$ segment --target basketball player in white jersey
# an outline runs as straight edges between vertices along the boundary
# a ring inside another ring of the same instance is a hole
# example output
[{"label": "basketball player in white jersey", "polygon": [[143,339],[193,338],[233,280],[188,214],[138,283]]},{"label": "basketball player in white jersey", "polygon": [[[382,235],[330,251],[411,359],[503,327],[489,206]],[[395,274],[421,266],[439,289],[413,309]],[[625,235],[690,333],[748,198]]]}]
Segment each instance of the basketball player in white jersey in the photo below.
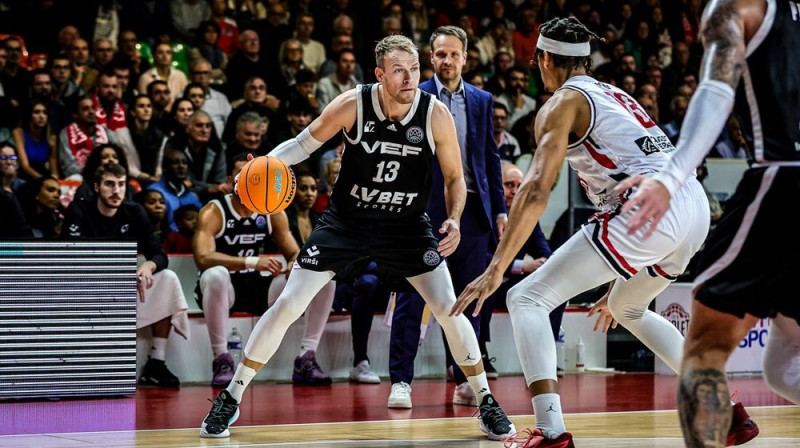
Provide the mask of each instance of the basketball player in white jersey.
[{"label": "basketball player in white jersey", "polygon": [[571,433],[566,432],[561,409],[556,370],[556,351],[548,318],[551,310],[582,292],[613,281],[606,309],[601,310],[601,320],[608,312],[677,372],[680,368],[682,336],[674,326],[661,316],[648,310],[648,303],[683,272],[693,254],[701,247],[709,228],[709,205],[701,184],[691,178],[676,194],[661,231],[646,240],[640,235],[628,235],[626,225],[630,216],[619,212],[629,193],[613,194],[612,190],[621,179],[638,174],[655,172],[665,166],[674,148],[668,139],[637,102],[620,89],[598,81],[589,76],[590,40],[597,37],[575,18],[553,19],[542,25],[535,55],[546,89],[555,93],[543,106],[536,119],[535,130],[538,146],[531,166],[513,202],[506,231],[487,270],[467,287],[452,310],[457,316],[471,301],[478,300],[478,308],[500,285],[504,272],[542,215],[558,172],[565,158],[576,172],[582,186],[599,212],[551,256],[544,265],[508,292],[507,302],[521,363],[530,392],[536,420],[536,428],[524,443],[525,447],[569,448],[574,446]]},{"label": "basketball player in white jersey", "polygon": [[[218,395],[201,426],[202,437],[228,437],[230,425],[237,419],[243,393],[254,376],[275,353],[288,327],[300,316],[314,296],[337,273],[374,261],[389,274],[406,279],[423,297],[443,329],[453,354],[478,399],[481,429],[493,440],[500,440],[515,433],[516,429],[492,395],[483,367],[476,334],[466,317],[447,315],[456,301],[451,279],[443,258],[453,253],[460,241],[459,221],[467,197],[455,125],[448,109],[433,96],[418,89],[420,70],[418,51],[412,41],[404,36],[392,35],[379,41],[375,49],[377,67],[374,72],[379,83],[359,86],[336,97],[302,133],[278,146],[270,154],[291,165],[303,161],[326,141],[344,131],[345,143],[340,172],[328,207],[302,248],[285,287],[275,303],[256,324],[229,387]],[[432,180],[431,170],[434,156],[438,161],[444,180],[448,217],[437,231],[448,235],[438,242],[426,213]]]},{"label": "basketball player in white jersey", "polygon": [[[624,209],[636,210],[628,226],[631,233],[661,229],[664,213],[674,203],[676,192],[708,153],[732,110],[741,119],[743,130],[754,138],[748,167],[733,196],[726,202],[725,213],[706,243],[699,265],[679,384],[678,405],[683,434],[688,447],[720,446],[732,417],[728,402],[715,397],[729,393],[725,371],[726,361],[758,319],[772,318],[763,361],[764,379],[772,390],[796,404],[800,404],[800,305],[797,295],[796,271],[800,240],[795,221],[785,215],[797,202],[800,192],[800,9],[799,2],[772,0],[726,0],[710,2],[702,17],[701,34],[705,50],[701,80],[686,113],[675,155],[667,166],[651,178],[635,177],[619,185],[623,190],[638,185],[638,189]],[[738,410],[733,409],[734,425]]]}]

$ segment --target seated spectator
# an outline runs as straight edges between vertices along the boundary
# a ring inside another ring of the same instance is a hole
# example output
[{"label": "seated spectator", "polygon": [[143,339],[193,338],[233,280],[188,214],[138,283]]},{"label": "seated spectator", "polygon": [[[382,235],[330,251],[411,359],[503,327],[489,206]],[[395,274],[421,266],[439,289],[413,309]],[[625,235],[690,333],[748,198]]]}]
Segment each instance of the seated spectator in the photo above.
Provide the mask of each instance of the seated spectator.
[{"label": "seated spectator", "polygon": [[356,63],[355,53],[351,50],[342,50],[336,57],[337,62],[335,72],[328,75],[319,80],[316,94],[319,111],[323,110],[334,98],[348,90],[355,88],[358,83],[354,75]]},{"label": "seated spectator", "polygon": [[300,13],[295,19],[295,38],[301,43],[303,50],[303,54],[302,58],[304,66],[316,74],[326,59],[325,52],[325,47],[319,42],[311,38],[315,27],[315,20],[313,14],[309,13]]},{"label": "seated spectator", "polygon": [[121,100],[118,81],[114,72],[102,72],[99,77],[97,88],[93,96],[93,105],[97,124],[104,126],[114,132],[118,140],[118,144],[124,151],[129,164],[127,170],[130,177],[137,178],[141,177],[140,161],[128,126],[126,109]]},{"label": "seated spectator", "polygon": [[196,229],[199,209],[194,205],[190,204],[179,207],[173,214],[173,219],[179,229],[169,233],[163,243],[166,254],[192,254],[192,240]]},{"label": "seated spectator", "polygon": [[235,52],[239,34],[239,29],[236,21],[227,15],[228,11],[228,4],[227,0],[212,0],[210,3],[211,11],[211,15],[210,19],[218,25],[219,29],[219,38],[215,44],[226,54],[231,55]]},{"label": "seated spectator", "polygon": [[[144,72],[148,71],[151,67],[150,62],[142,58],[137,48],[138,39],[136,33],[129,29],[120,31],[117,43],[117,52],[114,57],[114,65],[120,67],[128,67],[130,70],[130,78],[132,87],[137,89],[138,85],[137,81]],[[138,90],[139,95],[147,91]]]},{"label": "seated spectator", "polygon": [[193,103],[187,98],[179,98],[174,102],[169,114],[169,126],[167,147],[176,147],[185,145],[188,138],[186,132],[190,117],[194,114],[196,110]]},{"label": "seated spectator", "polygon": [[682,95],[675,95],[670,102],[670,114],[672,119],[666,123],[664,123],[661,127],[665,134],[673,144],[677,144],[682,124],[689,102],[689,97]]},{"label": "seated spectator", "polygon": [[23,104],[29,91],[31,83],[31,72],[23,64],[23,43],[20,38],[12,35],[4,38],[0,43],[5,49],[6,58],[4,70],[0,73],[0,79],[4,89],[4,96],[7,96],[18,105]]},{"label": "seated spectator", "polygon": [[167,136],[157,127],[152,124],[153,104],[150,98],[145,95],[138,95],[135,99],[130,112],[132,119],[130,129],[132,140],[138,155],[141,173],[139,177],[140,180],[153,182],[158,180],[161,175],[161,161],[167,140]]},{"label": "seated spectator", "polygon": [[196,30],[195,45],[190,51],[189,56],[190,66],[200,60],[205,60],[210,64],[211,68],[210,81],[215,84],[225,84],[227,80],[225,73],[228,62],[228,56],[218,45],[221,33],[218,23],[212,20],[208,20],[201,23]]},{"label": "seated spectator", "polygon": [[171,94],[167,83],[161,80],[157,80],[150,83],[147,88],[146,92],[151,101],[152,107],[152,113],[151,122],[166,135],[169,135],[172,130],[172,120],[170,116],[171,109],[167,107],[170,103]]},{"label": "seated spectator", "polygon": [[159,181],[151,185],[148,189],[157,191],[161,193],[166,203],[166,219],[169,229],[173,231],[179,230],[173,219],[173,212],[182,206],[192,204],[201,209],[202,204],[196,194],[191,191],[186,185],[188,174],[188,159],[186,154],[180,149],[166,149],[162,164],[162,176]]},{"label": "seated spectator", "polygon": [[215,130],[215,134],[218,138],[222,138],[225,125],[232,110],[231,105],[226,95],[219,91],[211,87],[212,73],[212,67],[210,63],[203,59],[199,59],[190,65],[190,78],[192,82],[201,85],[205,90],[205,100],[201,109],[210,114],[214,123]]},{"label": "seated spectator", "polygon": [[64,216],[64,209],[61,203],[61,192],[60,185],[57,179],[49,175],[44,175],[28,182],[19,189],[20,204],[25,214],[25,219],[32,229],[34,238],[56,239],[61,235]]},{"label": "seated spectator", "polygon": [[227,67],[226,76],[228,81],[226,93],[231,101],[241,98],[242,91],[241,88],[248,79],[266,74],[275,72],[274,67],[275,61],[268,61],[260,56],[260,42],[259,35],[254,31],[248,30],[242,32],[239,36],[239,51],[231,59]]},{"label": "seated spectator", "polygon": [[0,142],[0,172],[2,175],[2,190],[7,193],[11,194],[15,194],[18,190],[26,182],[18,178],[19,160],[15,147],[8,141]]},{"label": "seated spectator", "polygon": [[131,83],[131,67],[122,62],[113,62],[110,71],[116,76],[117,80],[120,99],[123,105],[128,109],[132,108],[135,97],[137,94],[135,83]]},{"label": "seated spectator", "polygon": [[169,88],[169,102],[165,109],[169,109],[179,93],[182,92],[188,82],[188,80],[185,74],[172,66],[173,53],[172,46],[168,43],[160,43],[156,45],[154,57],[155,66],[141,75],[138,85],[138,90],[141,92],[147,91],[148,85],[152,82],[158,80],[166,82]]},{"label": "seated spectator", "polygon": [[243,102],[232,110],[227,120],[224,131],[222,135],[222,140],[227,142],[233,140],[236,130],[238,120],[242,115],[248,112],[255,112],[260,116],[266,118],[272,121],[272,113],[267,104],[268,98],[267,85],[262,78],[257,76],[248,79],[244,85]]},{"label": "seated spectator", "polygon": [[233,160],[237,155],[244,153],[252,153],[257,156],[266,155],[274,148],[265,137],[267,126],[265,123],[266,118],[263,118],[254,112],[247,112],[238,119],[236,125],[236,132],[234,141],[229,143],[226,148],[226,165],[230,167]]},{"label": "seated spectator", "polygon": [[86,40],[79,37],[72,41],[68,55],[71,65],[71,78],[79,88],[85,92],[90,92],[95,86],[99,73],[96,69],[89,67],[89,47]]},{"label": "seated spectator", "polygon": [[68,98],[72,98],[85,93],[79,88],[77,83],[72,78],[72,66],[69,58],[65,55],[55,55],[49,62],[49,68],[51,75],[51,79],[53,83],[53,92],[56,99],[66,102]]},{"label": "seated spectator", "polygon": [[[90,154],[87,159],[86,165],[82,172],[83,182],[76,190],[73,200],[84,200],[93,197],[95,193],[93,186],[95,182],[94,175],[97,169],[101,166],[113,163],[121,166],[127,170],[128,163],[125,152],[117,146],[112,144],[104,144],[94,149]],[[137,179],[129,178],[126,190],[126,200],[131,200],[134,194],[142,189]]]},{"label": "seated spectator", "polygon": [[720,139],[710,152],[707,157],[746,159],[749,152],[749,146],[741,129],[740,123],[738,119],[735,115],[730,115],[726,128]]},{"label": "seated spectator", "polygon": [[187,85],[183,92],[182,97],[191,101],[194,107],[194,110],[201,110],[205,102],[206,96],[205,88],[201,85],[193,82]]},{"label": "seated spectator", "polygon": [[154,231],[160,242],[163,243],[168,235],[171,231],[166,218],[166,202],[163,194],[157,190],[143,190],[134,195],[134,202],[143,206],[149,218]]},{"label": "seated spectator", "polygon": [[178,37],[182,42],[187,44],[193,42],[193,31],[198,28],[201,23],[210,16],[211,11],[209,3],[204,0],[170,0],[170,9],[173,27]]},{"label": "seated spectator", "polygon": [[507,130],[509,116],[507,107],[502,102],[495,102],[493,106],[493,125],[494,139],[498,149],[500,159],[505,161],[512,162],[522,154],[521,148],[516,138],[511,134]]},{"label": "seated spectator", "polygon": [[303,56],[303,47],[301,42],[293,37],[283,42],[279,51],[280,72],[270,77],[269,82],[274,92],[284,100],[289,92],[289,88],[295,84],[295,75],[302,69],[307,69],[304,63]]},{"label": "seated spectator", "polygon": [[33,101],[23,117],[22,126],[13,130],[14,141],[19,149],[18,157],[21,177],[28,179],[39,177],[47,174],[58,175],[58,154],[56,148],[56,137],[48,123],[48,110],[46,104],[40,101]]},{"label": "seated spectator", "polygon": [[82,179],[80,174],[84,167],[89,154],[98,146],[108,143],[118,145],[119,141],[115,133],[106,127],[97,123],[93,100],[89,97],[78,97],[72,103],[71,109],[74,121],[59,133],[59,158],[62,177],[69,178]]},{"label": "seated spectator", "polygon": [[[71,118],[64,101],[56,95],[55,84],[52,74],[48,71],[44,69],[38,69],[33,71],[30,99],[27,102],[27,107],[22,109],[30,111],[34,103],[40,102],[45,105],[46,109],[49,126],[53,133],[57,132],[67,125]],[[68,61],[63,61],[64,66],[68,66]],[[23,115],[23,122],[26,115]]]},{"label": "seated spectator", "polygon": [[124,200],[126,195],[127,177],[124,168],[116,164],[109,164],[100,166],[95,174],[96,201],[72,201],[65,218],[65,237],[69,239],[105,238],[137,241],[138,252],[144,255],[145,261],[137,267],[138,289],[140,296],[137,302],[137,328],[151,327],[152,333],[152,342],[148,359],[139,378],[139,385],[162,387],[179,387],[180,381],[165,365],[165,355],[169,334],[173,326],[178,334],[188,339],[189,331],[187,311],[188,307],[177,275],[168,269],[168,260],[143,208],[138,204]]},{"label": "seated spectator", "polygon": [[206,112],[196,111],[189,119],[186,129],[187,138],[185,144],[181,144],[171,139],[167,143],[168,148],[181,150],[185,153],[189,163],[188,178],[191,182],[190,189],[202,199],[208,199],[211,195],[232,193],[232,186],[226,182],[226,164],[224,146],[217,140],[212,138],[213,131],[211,118]]},{"label": "seated spectator", "polygon": [[308,104],[312,109],[315,115],[319,114],[320,110],[318,101],[315,94],[315,89],[317,78],[313,71],[306,69],[299,69],[295,75],[295,82],[289,89],[288,94],[283,102],[285,110],[289,109],[293,102],[303,102]]},{"label": "seated spectator", "polygon": [[325,191],[316,197],[313,207],[314,212],[322,214],[326,210],[330,201],[330,196],[332,195],[333,187],[338,177],[341,165],[341,159],[339,158],[328,160],[325,164],[323,171],[326,187]]},{"label": "seated spectator", "polygon": [[[355,52],[355,48],[352,35],[345,33],[337,33],[332,37],[331,44],[331,52],[328,53],[329,57],[321,67],[318,74],[320,78],[335,73],[338,63],[338,56],[341,51],[348,50]],[[353,75],[358,81],[360,83],[364,83],[364,73],[361,64],[356,61],[355,68]]]},{"label": "seated spectator", "polygon": [[506,87],[504,92],[495,101],[504,104],[509,112],[509,117],[507,129],[512,128],[517,120],[536,109],[536,100],[527,95],[527,91],[529,79],[528,71],[524,68],[516,66],[511,68],[506,72],[505,79]]},{"label": "seated spectator", "polygon": [[114,57],[114,48],[111,40],[107,38],[98,38],[94,40],[92,48],[93,61],[89,65],[89,67],[96,70],[100,73],[111,71],[111,64]]},{"label": "seated spectator", "polygon": [[[213,352],[213,386],[224,387],[231,381],[235,368],[231,355],[227,353],[226,336],[229,313],[243,311],[258,315],[263,314],[282,292],[290,271],[284,270],[282,261],[277,258],[259,254],[265,240],[268,236],[290,266],[298,255],[300,242],[292,232],[300,221],[304,224],[303,234],[307,237],[310,233],[312,224],[308,219],[308,206],[301,206],[300,215],[294,214],[294,228],[284,212],[268,216],[253,213],[246,208],[235,194],[226,194],[223,198],[213,200],[200,211],[195,239],[194,257],[201,274],[197,285],[198,302],[204,310]],[[295,383],[322,385],[331,383],[331,378],[321,370],[316,361],[315,353],[330,312],[336,282],[330,282],[314,298],[306,311],[306,324],[299,355],[295,361],[293,379]],[[242,154],[234,160],[228,180],[231,184],[246,162],[247,154]],[[298,175],[299,190],[304,185],[316,185],[314,178]],[[266,271],[272,275],[261,275]]]}]

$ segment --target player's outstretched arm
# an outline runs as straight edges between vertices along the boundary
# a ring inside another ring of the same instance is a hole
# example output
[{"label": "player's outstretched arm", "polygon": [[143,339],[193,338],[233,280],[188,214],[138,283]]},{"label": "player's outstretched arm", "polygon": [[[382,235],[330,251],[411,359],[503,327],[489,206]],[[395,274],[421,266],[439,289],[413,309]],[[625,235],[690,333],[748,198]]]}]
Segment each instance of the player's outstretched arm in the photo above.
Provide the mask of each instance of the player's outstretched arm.
[{"label": "player's outstretched arm", "polygon": [[326,142],[343,129],[350,129],[356,121],[357,115],[357,89],[352,89],[335,98],[311,124],[294,138],[288,140],[280,144],[268,154],[277,157],[289,165],[293,165],[303,161]]},{"label": "player's outstretched arm", "polygon": [[635,176],[621,182],[615,190],[618,195],[635,186],[639,187],[623,207],[623,214],[636,209],[633,217],[628,223],[628,233],[634,233],[644,228],[646,238],[652,234],[668,209],[671,197],[694,172],[710,150],[724,126],[733,107],[736,88],[744,71],[746,62],[746,35],[754,32],[760,25],[765,13],[766,2],[753,0],[717,0],[710,3],[704,13],[701,35],[705,50],[702,62],[701,81],[691,100],[684,119],[675,153],[665,169],[651,178]]},{"label": "player's outstretched arm", "polygon": [[531,165],[516,195],[509,211],[508,222],[505,232],[491,261],[485,272],[468,285],[459,297],[451,311],[451,315],[460,314],[473,300],[478,300],[474,315],[478,315],[484,301],[499,287],[506,269],[526,242],[545,209],[553,186],[566,155],[569,134],[575,123],[582,104],[586,101],[579,93],[568,90],[563,90],[556,93],[542,108],[536,118],[535,129],[538,145]]},{"label": "player's outstretched arm", "polygon": [[466,187],[463,175],[461,156],[454,121],[444,104],[435,99],[431,127],[433,131],[436,148],[436,156],[443,174],[445,189],[445,203],[448,218],[443,222],[439,232],[448,235],[439,242],[439,253],[443,256],[448,256],[455,251],[460,241],[460,220],[466,201]]}]

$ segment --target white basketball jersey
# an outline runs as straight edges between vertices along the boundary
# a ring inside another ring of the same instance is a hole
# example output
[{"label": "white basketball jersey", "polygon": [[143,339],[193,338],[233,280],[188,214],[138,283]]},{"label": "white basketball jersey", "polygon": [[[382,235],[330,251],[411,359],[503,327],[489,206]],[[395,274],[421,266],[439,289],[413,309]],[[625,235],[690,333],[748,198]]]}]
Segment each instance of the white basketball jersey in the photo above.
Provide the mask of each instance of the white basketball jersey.
[{"label": "white basketball jersey", "polygon": [[568,79],[561,88],[574,90],[584,95],[591,110],[590,124],[585,134],[576,141],[569,144],[566,159],[577,174],[580,182],[593,204],[601,210],[608,210],[615,207],[621,202],[621,198],[612,195],[613,188],[619,181],[636,174],[652,173],[662,169],[675,149],[667,137],[639,104],[624,91],[588,76],[576,76]]}]

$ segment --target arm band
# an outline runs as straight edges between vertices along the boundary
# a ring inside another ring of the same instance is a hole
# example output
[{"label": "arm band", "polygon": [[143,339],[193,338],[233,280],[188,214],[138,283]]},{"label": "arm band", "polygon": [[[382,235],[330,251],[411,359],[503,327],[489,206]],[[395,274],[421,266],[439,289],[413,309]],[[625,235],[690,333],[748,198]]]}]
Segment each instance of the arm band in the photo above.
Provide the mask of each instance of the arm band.
[{"label": "arm band", "polygon": [[672,196],[695,171],[715,143],[724,127],[733,108],[735,92],[728,84],[717,80],[705,80],[699,84],[690,102],[682,125],[679,139],[674,153],[670,161],[664,170],[653,177],[664,184]]},{"label": "arm band", "polygon": [[310,134],[308,126],[294,138],[287,140],[279,145],[270,152],[269,155],[277,157],[289,165],[293,165],[301,162],[308,158],[315,150],[322,146],[323,142],[318,141]]}]

